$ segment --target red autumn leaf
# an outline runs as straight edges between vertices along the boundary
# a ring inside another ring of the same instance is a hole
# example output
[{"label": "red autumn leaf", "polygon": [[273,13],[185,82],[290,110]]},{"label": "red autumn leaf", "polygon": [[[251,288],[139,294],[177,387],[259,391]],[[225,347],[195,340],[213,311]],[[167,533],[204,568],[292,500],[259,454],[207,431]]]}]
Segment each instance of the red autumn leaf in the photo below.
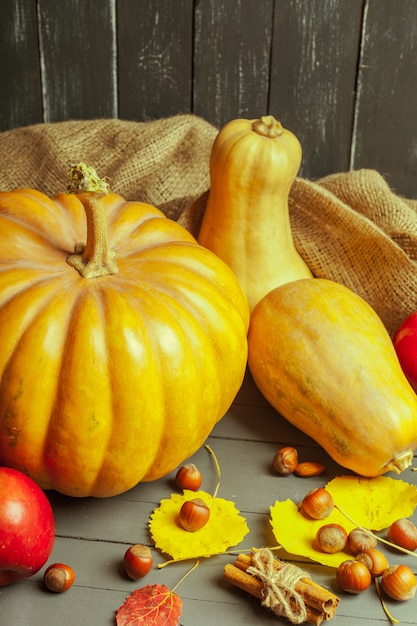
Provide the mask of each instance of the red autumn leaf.
[{"label": "red autumn leaf", "polygon": [[116,620],[117,626],[178,626],[182,610],[182,602],[180,597],[171,591],[164,585],[153,584],[145,586],[132,592],[125,602],[116,613]]}]

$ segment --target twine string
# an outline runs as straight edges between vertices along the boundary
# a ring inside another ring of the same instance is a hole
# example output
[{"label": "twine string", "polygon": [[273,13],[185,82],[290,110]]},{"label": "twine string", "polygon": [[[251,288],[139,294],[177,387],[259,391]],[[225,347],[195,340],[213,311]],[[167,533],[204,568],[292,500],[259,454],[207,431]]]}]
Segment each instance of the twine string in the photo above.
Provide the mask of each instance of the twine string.
[{"label": "twine string", "polygon": [[282,567],[278,569],[274,569],[274,558],[272,552],[266,548],[262,548],[255,552],[252,559],[253,565],[248,568],[247,572],[255,576],[262,581],[264,588],[264,598],[262,602],[263,606],[270,608],[276,615],[286,617],[292,624],[300,624],[306,621],[307,615],[307,611],[305,602],[302,596],[295,588],[297,584],[301,579],[306,577],[306,573],[297,566],[290,563],[282,563]]}]

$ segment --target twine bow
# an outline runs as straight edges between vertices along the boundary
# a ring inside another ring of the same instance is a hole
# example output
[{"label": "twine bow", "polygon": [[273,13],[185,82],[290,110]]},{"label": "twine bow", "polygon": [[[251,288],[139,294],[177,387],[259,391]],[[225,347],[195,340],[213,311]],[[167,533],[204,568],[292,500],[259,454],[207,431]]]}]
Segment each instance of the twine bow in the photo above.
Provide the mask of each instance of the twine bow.
[{"label": "twine bow", "polygon": [[290,563],[286,563],[278,570],[274,568],[274,558],[272,552],[264,547],[256,551],[253,556],[253,564],[246,571],[255,576],[262,581],[264,588],[264,598],[262,602],[263,606],[270,608],[277,616],[285,616],[292,624],[300,624],[306,621],[307,617],[307,611],[305,602],[301,594],[296,591],[295,587],[300,580],[306,577],[306,573],[298,567]]}]

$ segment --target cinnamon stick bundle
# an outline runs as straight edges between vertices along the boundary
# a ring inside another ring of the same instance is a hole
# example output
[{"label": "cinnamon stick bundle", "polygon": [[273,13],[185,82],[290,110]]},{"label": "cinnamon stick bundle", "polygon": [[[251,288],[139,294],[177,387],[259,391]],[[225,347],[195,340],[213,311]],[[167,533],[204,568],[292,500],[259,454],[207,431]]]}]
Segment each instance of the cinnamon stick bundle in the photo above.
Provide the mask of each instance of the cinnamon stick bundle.
[{"label": "cinnamon stick bundle", "polygon": [[[327,590],[307,577],[303,577],[298,579],[294,586],[294,591],[302,597],[305,605],[306,617],[305,621],[315,626],[319,626],[325,620],[330,620],[334,615],[339,602],[339,598],[331,592]],[[234,564],[235,565],[227,564],[224,569],[224,575],[226,580],[232,584],[260,600],[264,600],[266,591],[265,582],[252,573],[247,572],[253,568],[254,561],[253,554],[239,554]],[[288,564],[284,562],[273,558],[273,569],[278,572]],[[292,597],[288,598],[293,612],[297,612],[297,606]],[[297,620],[292,623],[299,623]],[[297,568],[302,574],[302,571]]]}]

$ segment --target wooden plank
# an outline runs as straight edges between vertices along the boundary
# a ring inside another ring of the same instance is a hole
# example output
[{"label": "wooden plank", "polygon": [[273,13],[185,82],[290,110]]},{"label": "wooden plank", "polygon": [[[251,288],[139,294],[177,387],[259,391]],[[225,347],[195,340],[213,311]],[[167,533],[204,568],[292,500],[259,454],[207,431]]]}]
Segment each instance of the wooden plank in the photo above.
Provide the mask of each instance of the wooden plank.
[{"label": "wooden plank", "polygon": [[[0,593],[4,623],[16,626],[75,626],[114,626],[116,610],[133,590],[147,584],[146,580],[135,584],[127,582],[115,589],[97,587],[97,581],[100,577],[100,570],[95,570],[90,586],[80,586],[76,583],[67,593],[52,595],[42,590],[42,583],[35,580],[21,583],[19,588],[10,588],[4,598],[5,591]],[[183,601],[183,611],[179,624],[183,626],[209,626],[274,625],[287,624],[285,620],[277,618],[272,612],[262,607],[260,602],[237,589],[227,586],[222,580],[222,567],[208,562],[199,566],[198,570],[181,584],[177,591]],[[356,626],[378,626],[388,624],[380,606],[370,590],[359,596],[343,597],[343,603],[338,609],[336,615],[329,623],[333,626],[352,626],[353,620]],[[410,603],[404,602],[389,607],[403,626],[416,625]],[[227,595],[227,602],[223,600],[202,600],[195,597],[199,591],[207,587],[225,591],[221,595]],[[163,584],[170,579],[175,579],[173,586],[180,579],[179,566],[175,566],[177,577],[161,575],[158,580],[159,584]],[[214,569],[210,577],[207,569]]]},{"label": "wooden plank", "polygon": [[194,93],[193,112],[219,127],[235,117],[257,117],[267,112],[267,105],[269,74],[269,63],[273,4],[271,0],[263,0],[262,4],[249,0],[207,0],[196,3],[195,18],[194,61]]},{"label": "wooden plank", "polygon": [[363,46],[359,70],[356,119],[352,153],[352,167],[356,169],[361,168],[374,168],[381,172],[397,193],[417,199],[416,175],[417,163],[417,142],[415,128],[417,105],[417,92],[415,84],[417,72],[417,3],[413,0],[401,0],[395,4],[390,0],[367,0],[364,22]]},{"label": "wooden plank", "polygon": [[0,112],[0,132],[17,127],[38,123],[42,121],[42,106],[39,58],[37,52],[37,33],[36,0],[2,0],[1,7],[0,34],[1,49],[0,62],[0,81],[1,89]]},{"label": "wooden plank", "polygon": [[271,407],[261,407],[233,404],[229,411],[215,427],[210,437],[219,438],[226,438],[237,439],[237,433],[239,433],[239,440],[254,442],[265,442],[272,443],[278,447],[286,445],[288,441],[297,441],[299,445],[308,446],[314,445],[312,439],[308,437],[282,417],[277,411]]},{"label": "wooden plank", "polygon": [[179,113],[187,113],[191,111],[192,93],[192,34],[193,12],[192,0],[151,0],[139,3],[135,0],[124,0],[118,3],[117,16],[118,40],[119,116],[124,119],[143,120],[170,116]]},{"label": "wooden plank", "polygon": [[303,148],[303,160],[299,175],[314,179],[330,173],[349,169],[350,148],[353,120],[354,98],[362,15],[362,0],[327,0],[324,8],[322,0],[277,0],[275,6],[270,89],[269,111],[280,119],[284,126],[293,131],[300,140]]},{"label": "wooden plank", "polygon": [[102,0],[98,3],[81,0],[69,0],[57,3],[53,0],[39,0],[38,5],[39,31],[40,37],[39,41],[41,61],[43,92],[44,122],[51,122],[69,119],[91,119],[103,117],[117,117],[116,41],[115,32],[115,0]]}]

